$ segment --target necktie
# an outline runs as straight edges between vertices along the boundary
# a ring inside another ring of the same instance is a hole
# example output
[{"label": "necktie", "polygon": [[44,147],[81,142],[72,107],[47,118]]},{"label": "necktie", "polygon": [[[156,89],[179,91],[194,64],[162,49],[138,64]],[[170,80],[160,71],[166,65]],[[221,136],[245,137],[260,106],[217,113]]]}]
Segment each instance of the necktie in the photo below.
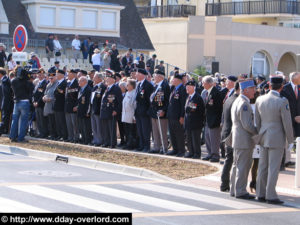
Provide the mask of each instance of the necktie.
[{"label": "necktie", "polygon": [[206,91],[206,92],[205,96],[206,94],[205,101],[207,104],[208,100],[208,91]]},{"label": "necktie", "polygon": [[223,105],[229,96],[230,90],[229,90],[226,95],[223,101]]},{"label": "necktie", "polygon": [[294,91],[296,99],[298,99],[298,93],[297,86],[295,86]]}]

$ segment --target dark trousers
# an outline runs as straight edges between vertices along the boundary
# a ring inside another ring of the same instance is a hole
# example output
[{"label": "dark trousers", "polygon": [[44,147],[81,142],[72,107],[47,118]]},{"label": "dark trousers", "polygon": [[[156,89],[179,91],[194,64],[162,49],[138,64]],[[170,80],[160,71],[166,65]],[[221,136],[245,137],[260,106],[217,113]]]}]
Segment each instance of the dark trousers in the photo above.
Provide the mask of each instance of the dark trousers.
[{"label": "dark trousers", "polygon": [[197,157],[200,157],[201,155],[201,136],[202,128],[198,129],[192,130],[188,130],[186,131],[187,145],[190,155]]},{"label": "dark trousers", "polygon": [[56,126],[55,120],[55,116],[54,114],[50,114],[47,116],[48,122],[48,127],[50,136],[53,138],[57,137],[56,127],[55,124]]},{"label": "dark trousers", "polygon": [[40,135],[45,137],[48,136],[48,132],[47,117],[44,116],[43,112],[43,108],[37,107],[36,109],[35,107],[36,117],[36,121],[38,130]]},{"label": "dark trousers", "polygon": [[225,146],[226,153],[225,156],[226,157],[225,160],[221,176],[221,188],[229,188],[230,186],[230,172],[232,167],[233,161],[233,148],[229,146]]},{"label": "dark trousers", "polygon": [[125,135],[126,143],[127,147],[131,148],[135,148],[136,146],[136,128],[135,124],[126,123],[122,123],[124,124]]},{"label": "dark trousers", "polygon": [[184,129],[183,127],[178,120],[169,119],[169,129],[170,137],[173,149],[175,152],[176,153],[183,153],[185,152],[185,148]]},{"label": "dark trousers", "polygon": [[10,122],[11,120],[12,110],[6,110],[2,109],[1,114],[0,132],[2,134],[7,134],[9,131]]},{"label": "dark trousers", "polygon": [[121,142],[122,144],[126,143],[125,136],[124,124],[121,120],[120,118],[118,121],[118,125],[119,131]]},{"label": "dark trousers", "polygon": [[151,127],[151,118],[148,116],[136,116],[136,122],[137,130],[139,138],[139,148],[144,149],[150,150],[150,145]]},{"label": "dark trousers", "polygon": [[92,139],[92,135],[91,122],[90,117],[78,117],[78,126],[79,132],[81,135],[81,140],[83,144],[87,144],[91,143]]},{"label": "dark trousers", "polygon": [[104,145],[115,146],[117,142],[116,131],[116,122],[115,118],[113,119],[103,119],[99,121],[102,123],[102,124],[104,132],[103,133],[103,139]]},{"label": "dark trousers", "polygon": [[69,139],[68,138],[68,135],[66,123],[65,114],[64,112],[55,112],[54,114],[55,118],[56,128],[57,135],[61,137],[65,140]]}]

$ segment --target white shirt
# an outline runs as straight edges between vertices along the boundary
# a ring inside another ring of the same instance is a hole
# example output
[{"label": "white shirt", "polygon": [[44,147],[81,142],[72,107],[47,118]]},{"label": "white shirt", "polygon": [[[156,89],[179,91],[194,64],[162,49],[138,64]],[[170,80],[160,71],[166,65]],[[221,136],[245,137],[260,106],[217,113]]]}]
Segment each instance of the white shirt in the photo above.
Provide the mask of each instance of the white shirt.
[{"label": "white shirt", "polygon": [[92,56],[92,60],[91,58],[92,61],[92,64],[95,65],[101,65],[101,58],[100,53],[95,54],[97,53],[93,54]]},{"label": "white shirt", "polygon": [[73,39],[72,43],[72,47],[76,50],[80,50],[80,44],[81,46],[80,41],[81,40]]},{"label": "white shirt", "polygon": [[[293,90],[294,93],[295,91],[295,87],[297,87],[292,81],[290,82]],[[298,94],[298,90],[297,88],[297,92]]]},{"label": "white shirt", "polygon": [[195,94],[197,92],[193,91],[195,92],[191,95],[189,95],[189,99],[191,100]]},{"label": "white shirt", "polygon": [[210,93],[214,86],[211,87],[211,88],[207,90],[207,96],[211,94]]},{"label": "white shirt", "polygon": [[58,51],[62,49],[62,47],[59,41],[60,40],[53,40],[54,48],[54,50]]},{"label": "white shirt", "polygon": [[9,61],[7,65],[8,65],[8,69],[11,70],[13,70],[15,68],[16,64],[16,61],[15,63],[12,59],[11,61]]}]

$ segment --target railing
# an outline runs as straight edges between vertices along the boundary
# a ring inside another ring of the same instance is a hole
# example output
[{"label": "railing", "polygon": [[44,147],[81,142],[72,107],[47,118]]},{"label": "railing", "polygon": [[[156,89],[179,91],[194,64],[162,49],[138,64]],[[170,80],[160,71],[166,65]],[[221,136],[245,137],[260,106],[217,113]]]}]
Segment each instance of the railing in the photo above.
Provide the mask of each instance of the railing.
[{"label": "railing", "polygon": [[186,17],[196,15],[196,6],[186,5],[166,5],[162,6],[155,6],[141,7],[137,7],[139,14],[141,18],[147,18],[166,17]]},{"label": "railing", "polygon": [[211,16],[232,15],[255,14],[283,14],[281,13],[288,14],[300,14],[300,2],[291,0],[265,0],[263,1],[248,1],[232,2],[210,3],[206,3],[206,16]]}]

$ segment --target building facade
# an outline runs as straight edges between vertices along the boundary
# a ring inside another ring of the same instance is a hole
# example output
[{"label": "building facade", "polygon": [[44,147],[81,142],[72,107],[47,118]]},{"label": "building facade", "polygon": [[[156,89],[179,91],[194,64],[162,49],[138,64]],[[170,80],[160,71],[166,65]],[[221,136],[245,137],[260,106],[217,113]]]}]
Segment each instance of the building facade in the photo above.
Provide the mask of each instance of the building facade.
[{"label": "building facade", "polygon": [[[241,73],[251,73],[255,75],[262,74],[266,76],[278,70],[282,71],[287,74],[297,69],[297,56],[300,52],[300,31],[299,26],[300,2],[296,1],[283,1],[278,0],[270,1],[201,1],[189,1],[189,6],[195,6],[195,11],[187,16],[183,14],[174,16],[144,16],[143,21],[154,46],[159,57],[172,64],[189,71],[193,71],[197,66],[203,66],[210,72],[212,72],[212,62],[216,62],[219,66],[219,71],[223,73],[237,75]],[[187,2],[178,0],[174,7],[178,6]],[[172,5],[164,5],[165,9],[172,10]]]}]

